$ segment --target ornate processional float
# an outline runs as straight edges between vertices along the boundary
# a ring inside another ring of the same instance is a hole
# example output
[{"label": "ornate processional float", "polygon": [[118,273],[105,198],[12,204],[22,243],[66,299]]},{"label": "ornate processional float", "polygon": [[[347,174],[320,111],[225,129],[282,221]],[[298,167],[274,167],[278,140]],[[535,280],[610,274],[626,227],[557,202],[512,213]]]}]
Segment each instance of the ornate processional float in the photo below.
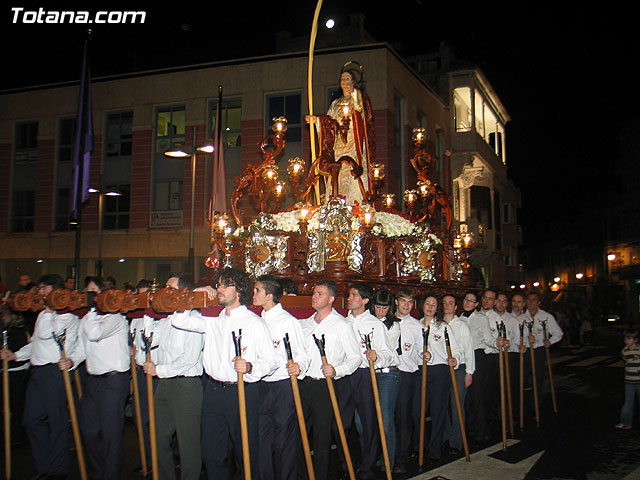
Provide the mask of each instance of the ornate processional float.
[{"label": "ornate processional float", "polygon": [[[343,95],[332,102],[327,115],[307,115],[304,120],[311,126],[312,160],[309,165],[300,157],[289,158],[285,181],[281,177],[276,160],[286,145],[287,120],[283,117],[273,118],[272,133],[263,139],[259,146],[263,157],[261,163],[248,165],[235,180],[229,212],[217,212],[211,216],[211,250],[205,264],[210,270],[204,280],[212,280],[218,269],[232,266],[243,268],[254,277],[268,273],[291,278],[296,282],[301,294],[310,294],[314,283],[322,277],[336,280],[343,293],[354,280],[367,281],[375,287],[383,286],[393,292],[405,285],[423,291],[440,289],[458,293],[474,284],[468,279],[469,261],[473,239],[471,234],[452,228],[450,197],[433,179],[437,160],[426,151],[426,130],[421,128],[413,129],[414,151],[410,163],[417,175],[416,187],[404,191],[405,213],[394,210],[395,194],[381,193],[385,176],[385,166],[375,161],[375,141],[371,105],[368,95],[359,88],[362,83],[363,68],[355,62],[349,62],[342,67],[340,82]],[[239,206],[240,201],[248,202],[260,212],[253,216],[243,215]]]}]

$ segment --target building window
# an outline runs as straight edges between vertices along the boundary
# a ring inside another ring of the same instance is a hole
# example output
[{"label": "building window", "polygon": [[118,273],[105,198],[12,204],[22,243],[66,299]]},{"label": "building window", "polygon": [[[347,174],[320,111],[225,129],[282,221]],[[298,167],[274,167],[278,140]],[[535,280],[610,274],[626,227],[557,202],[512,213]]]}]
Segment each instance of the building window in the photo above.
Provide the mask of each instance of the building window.
[{"label": "building window", "polygon": [[37,158],[37,146],[38,122],[29,122],[16,125],[16,135],[14,147],[16,164],[30,162],[35,162]]},{"label": "building window", "polygon": [[[224,99],[222,103],[222,110],[221,114],[222,120],[223,143],[226,149],[233,148],[241,146],[241,137],[242,103],[241,99]],[[210,127],[209,130],[209,138],[213,140],[215,137],[215,127],[218,101],[210,101],[209,108]]]},{"label": "building window", "polygon": [[11,230],[14,232],[34,232],[35,190],[19,190],[13,192],[12,213],[12,226]]},{"label": "building window", "polygon": [[130,156],[132,152],[132,124],[133,112],[127,111],[125,112],[112,113],[107,115],[106,124],[106,146],[105,155],[107,158],[114,157],[121,157]]},{"label": "building window", "polygon": [[55,217],[53,229],[56,231],[66,231],[70,230],[70,210],[73,181],[73,166],[72,159],[75,140],[76,117],[60,119],[58,127],[56,178]]},{"label": "building window", "polygon": [[[418,128],[422,128],[426,129],[428,128],[428,120],[427,116],[421,109],[417,109],[416,118],[416,127]],[[427,129],[427,135],[429,133]]]},{"label": "building window", "polygon": [[[156,134],[153,173],[153,201],[152,208],[154,212],[174,212],[163,217],[162,224],[156,224],[151,226],[182,226],[182,209],[184,164],[183,160],[165,156],[164,152],[173,145],[184,144],[185,128],[185,110],[183,106],[158,109],[156,117]],[[157,218],[152,215],[152,219]]]},{"label": "building window", "polygon": [[511,204],[509,203],[504,203],[503,206],[503,219],[502,219],[504,224],[508,224],[512,223]]},{"label": "building window", "polygon": [[287,131],[285,137],[288,143],[300,142],[302,129],[301,102],[301,93],[288,93],[286,94],[267,95],[267,118],[265,123],[267,134],[271,134],[272,119],[276,117],[283,116],[287,119]]},{"label": "building window", "polygon": [[103,228],[107,230],[124,229],[129,229],[130,207],[130,185],[118,185],[116,188],[121,195],[119,196],[113,196],[105,195],[103,201]]},{"label": "building window", "polygon": [[454,112],[455,132],[466,132],[470,131],[472,127],[471,120],[470,93],[470,89],[467,87],[456,88],[454,92]]},{"label": "building window", "polygon": [[37,152],[37,145],[38,123],[34,122],[16,124],[15,131],[12,188],[11,201],[11,232],[30,232],[34,230],[35,194],[35,183]]}]

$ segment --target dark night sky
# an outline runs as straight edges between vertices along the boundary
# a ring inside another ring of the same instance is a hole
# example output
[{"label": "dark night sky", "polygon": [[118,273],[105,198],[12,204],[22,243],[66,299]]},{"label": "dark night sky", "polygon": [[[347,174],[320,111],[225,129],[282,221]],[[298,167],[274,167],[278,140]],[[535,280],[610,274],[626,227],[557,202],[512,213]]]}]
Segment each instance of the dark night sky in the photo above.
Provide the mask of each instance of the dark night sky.
[{"label": "dark night sky", "polygon": [[[349,12],[365,13],[365,27],[376,40],[390,43],[403,55],[434,51],[443,40],[454,46],[457,57],[480,65],[513,119],[507,126],[508,172],[522,192],[523,206],[520,219],[527,244],[533,244],[553,232],[548,223],[594,207],[611,187],[611,168],[616,156],[615,134],[630,120],[636,120],[636,84],[630,81],[638,49],[637,25],[625,7],[607,4],[610,10],[560,7],[561,2],[527,5],[519,1],[481,11],[479,3],[404,1],[386,2],[395,8],[380,8],[386,4],[370,1],[324,0],[321,18],[334,17],[338,24],[347,22]],[[108,25],[94,28],[92,74],[98,76],[141,69],[274,53],[273,31],[287,30],[296,35],[308,35],[316,3],[308,0],[264,2],[211,2],[206,6],[159,3],[157,8],[133,1],[121,4],[100,0],[77,7],[58,2],[44,9],[107,10],[147,10],[145,26]],[[14,69],[5,68],[0,89],[77,79],[85,25],[13,25],[11,7],[3,7],[2,42],[6,65],[14,65]],[[16,5],[29,9],[38,9],[27,2]]]}]

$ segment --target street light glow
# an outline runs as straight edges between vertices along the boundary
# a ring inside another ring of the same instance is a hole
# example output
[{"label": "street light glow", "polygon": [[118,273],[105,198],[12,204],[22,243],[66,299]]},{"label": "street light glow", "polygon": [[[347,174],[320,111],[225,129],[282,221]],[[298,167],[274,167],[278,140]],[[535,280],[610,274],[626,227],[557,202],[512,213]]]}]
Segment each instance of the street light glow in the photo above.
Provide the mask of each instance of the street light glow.
[{"label": "street light glow", "polygon": [[332,18],[326,20],[325,25],[327,29],[331,29],[334,28],[335,24],[335,22]]},{"label": "street light glow", "polygon": [[582,279],[584,275],[582,274],[584,273],[578,273],[575,275],[577,279]]},{"label": "street light glow", "polygon": [[616,255],[614,253],[610,253],[609,255],[608,253],[607,259],[610,261],[614,261],[616,259]]}]

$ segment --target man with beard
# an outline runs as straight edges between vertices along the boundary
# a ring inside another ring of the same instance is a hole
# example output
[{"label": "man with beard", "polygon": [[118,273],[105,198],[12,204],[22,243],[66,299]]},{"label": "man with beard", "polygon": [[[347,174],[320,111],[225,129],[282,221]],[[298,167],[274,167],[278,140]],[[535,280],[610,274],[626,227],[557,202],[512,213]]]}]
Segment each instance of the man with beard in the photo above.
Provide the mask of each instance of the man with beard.
[{"label": "man with beard", "polygon": [[[218,318],[209,318],[199,315],[183,316],[172,319],[172,325],[181,329],[204,333],[203,367],[206,372],[201,416],[202,430],[201,441],[204,461],[209,479],[231,479],[234,472],[233,466],[234,460],[244,477],[243,455],[238,398],[238,374],[242,373],[244,377],[250,461],[250,468],[255,477],[259,476],[258,444],[259,440],[259,406],[258,381],[278,369],[278,361],[270,334],[264,320],[246,308],[252,302],[253,284],[245,271],[229,267],[219,273],[216,286],[218,304],[224,307]],[[234,336],[242,341],[240,355],[236,355]],[[228,458],[231,451],[236,458]]]}]

